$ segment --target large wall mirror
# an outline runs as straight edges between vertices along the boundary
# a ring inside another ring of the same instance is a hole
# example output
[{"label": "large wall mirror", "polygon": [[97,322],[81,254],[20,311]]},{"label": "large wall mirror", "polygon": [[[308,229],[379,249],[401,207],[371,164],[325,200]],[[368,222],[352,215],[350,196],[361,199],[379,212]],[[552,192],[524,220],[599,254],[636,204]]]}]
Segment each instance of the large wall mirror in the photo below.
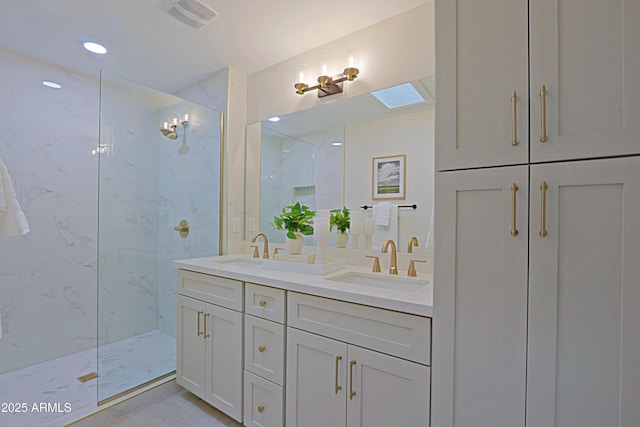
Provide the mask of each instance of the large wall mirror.
[{"label": "large wall mirror", "polygon": [[[346,206],[354,213],[358,211],[363,218],[373,220],[374,234],[368,247],[364,234],[355,243],[353,235],[346,247],[377,250],[382,241],[394,236],[400,251],[406,251],[411,237],[415,236],[420,244],[412,250],[421,253],[432,253],[431,237],[433,208],[434,77],[426,78],[360,96],[341,99],[281,117],[278,122],[266,121],[249,125],[247,129],[246,213],[245,226],[247,241],[258,231],[266,233],[270,242],[284,242],[284,233],[270,226],[274,216],[281,212],[282,207],[299,201],[313,208],[337,209]],[[383,180],[382,166],[386,162],[397,166],[396,157],[402,158],[400,177],[404,185],[402,197],[388,197],[384,194],[378,194],[376,184]],[[373,206],[385,202],[397,205],[397,223],[393,219],[388,225],[380,224],[373,216]],[[310,237],[307,244],[314,244]]]}]

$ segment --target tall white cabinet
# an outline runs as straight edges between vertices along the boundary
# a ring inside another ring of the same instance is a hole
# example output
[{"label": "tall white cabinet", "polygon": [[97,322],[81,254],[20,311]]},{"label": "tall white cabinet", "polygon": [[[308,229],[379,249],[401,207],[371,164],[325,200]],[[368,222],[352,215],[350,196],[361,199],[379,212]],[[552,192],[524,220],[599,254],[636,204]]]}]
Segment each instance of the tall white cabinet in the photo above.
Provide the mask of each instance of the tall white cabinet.
[{"label": "tall white cabinet", "polygon": [[504,1],[436,0],[437,109],[436,122],[436,247],[434,289],[432,400],[432,427],[525,426],[529,427],[636,426],[640,417],[640,314],[636,308],[640,301],[640,67],[640,0],[585,2],[574,0]]}]

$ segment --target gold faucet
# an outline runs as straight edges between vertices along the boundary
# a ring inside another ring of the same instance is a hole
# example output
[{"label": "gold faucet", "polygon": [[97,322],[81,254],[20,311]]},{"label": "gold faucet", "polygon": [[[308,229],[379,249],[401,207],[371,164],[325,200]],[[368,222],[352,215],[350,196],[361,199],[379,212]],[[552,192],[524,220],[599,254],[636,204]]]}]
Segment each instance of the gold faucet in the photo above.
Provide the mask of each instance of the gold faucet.
[{"label": "gold faucet", "polygon": [[412,249],[415,245],[416,248],[419,245],[417,237],[413,236],[412,236],[408,244],[408,248],[407,251],[408,253],[412,253]]},{"label": "gold faucet", "polygon": [[390,263],[389,274],[396,275],[398,274],[397,264],[396,245],[392,239],[387,239],[384,243],[382,247],[382,253],[386,253],[390,244],[391,246],[391,250]]},{"label": "gold faucet", "polygon": [[[264,241],[263,254],[263,258],[265,259],[269,259],[269,254],[268,239],[267,237],[264,233],[260,232],[256,234],[255,234],[250,242],[254,243],[259,237],[263,237]],[[254,256],[255,258],[255,253]]]}]

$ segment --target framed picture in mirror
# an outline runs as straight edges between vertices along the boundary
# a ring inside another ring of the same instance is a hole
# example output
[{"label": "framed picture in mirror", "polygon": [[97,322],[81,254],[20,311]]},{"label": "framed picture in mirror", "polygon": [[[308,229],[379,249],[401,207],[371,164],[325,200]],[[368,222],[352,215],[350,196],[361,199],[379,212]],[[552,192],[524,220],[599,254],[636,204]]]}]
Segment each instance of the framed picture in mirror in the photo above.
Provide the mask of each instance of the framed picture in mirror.
[{"label": "framed picture in mirror", "polygon": [[372,199],[376,200],[383,199],[405,199],[406,195],[406,154],[399,154],[401,155],[373,157],[372,162]]}]

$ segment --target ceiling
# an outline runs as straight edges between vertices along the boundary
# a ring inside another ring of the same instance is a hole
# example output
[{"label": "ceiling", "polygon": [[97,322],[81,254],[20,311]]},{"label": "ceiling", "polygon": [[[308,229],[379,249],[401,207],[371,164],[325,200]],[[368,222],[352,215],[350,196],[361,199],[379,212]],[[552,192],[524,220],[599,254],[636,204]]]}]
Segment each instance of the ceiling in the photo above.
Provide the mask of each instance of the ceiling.
[{"label": "ceiling", "polygon": [[[212,23],[199,30],[193,29],[170,16],[166,11],[176,0],[15,0],[3,8],[0,18],[0,48],[18,52],[72,70],[95,76],[102,69],[165,91],[174,92],[228,66],[248,75],[432,0],[325,0],[321,2],[308,0],[198,0],[219,12],[220,16]],[[101,56],[89,53],[82,48],[81,43],[88,40],[97,41],[109,48],[109,54]]]}]

